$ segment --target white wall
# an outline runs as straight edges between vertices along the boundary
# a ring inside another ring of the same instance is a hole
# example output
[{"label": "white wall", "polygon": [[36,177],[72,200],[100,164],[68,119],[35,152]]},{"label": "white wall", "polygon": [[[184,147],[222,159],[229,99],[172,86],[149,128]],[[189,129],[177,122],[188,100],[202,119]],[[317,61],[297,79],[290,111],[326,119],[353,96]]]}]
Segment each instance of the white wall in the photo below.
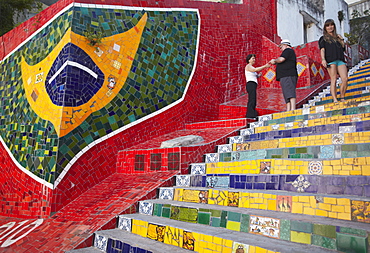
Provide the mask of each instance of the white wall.
[{"label": "white wall", "polygon": [[[349,33],[349,21],[350,17],[348,13],[348,7],[347,3],[343,0],[325,0],[325,9],[324,22],[325,20],[330,18],[334,20],[337,28],[337,32],[343,36],[344,38],[344,33]],[[338,19],[338,11],[342,11],[341,10],[344,12],[344,19],[341,25]]]},{"label": "white wall", "polygon": [[[308,42],[317,41],[322,35],[322,30],[325,20],[329,18],[334,19],[337,26],[337,32],[344,36],[344,32],[349,32],[349,23],[348,6],[344,0],[323,0],[324,4],[320,7],[311,0],[277,0],[277,23],[278,35],[283,39],[289,39],[294,47],[305,43],[305,35]],[[341,10],[345,13],[345,18],[341,26],[338,20],[338,11]],[[304,33],[304,21],[310,23],[306,29],[306,36]]]}]

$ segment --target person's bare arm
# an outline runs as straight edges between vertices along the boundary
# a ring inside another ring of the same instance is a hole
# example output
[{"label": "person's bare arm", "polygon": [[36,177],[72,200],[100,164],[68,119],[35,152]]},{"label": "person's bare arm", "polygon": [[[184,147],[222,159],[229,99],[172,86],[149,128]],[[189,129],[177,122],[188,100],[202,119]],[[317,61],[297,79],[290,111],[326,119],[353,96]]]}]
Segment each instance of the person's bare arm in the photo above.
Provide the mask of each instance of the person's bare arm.
[{"label": "person's bare arm", "polygon": [[322,65],[326,68],[327,67],[327,63],[325,57],[325,48],[321,48],[320,51],[321,58],[322,60]]}]

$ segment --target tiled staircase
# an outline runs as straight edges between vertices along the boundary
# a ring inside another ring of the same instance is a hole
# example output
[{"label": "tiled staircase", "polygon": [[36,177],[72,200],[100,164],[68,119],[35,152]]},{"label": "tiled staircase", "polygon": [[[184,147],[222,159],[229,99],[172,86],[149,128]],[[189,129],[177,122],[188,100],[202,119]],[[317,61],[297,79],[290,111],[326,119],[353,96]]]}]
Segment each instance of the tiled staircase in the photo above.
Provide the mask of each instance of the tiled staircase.
[{"label": "tiled staircase", "polygon": [[192,163],[190,175],[176,175],[176,187],[161,187],[157,199],[140,201],[138,213],[118,216],[116,229],[95,232],[94,247],[76,250],[72,252],[185,252],[189,250],[197,252],[336,252],[369,252],[370,212],[370,61],[365,61],[351,70],[346,102],[333,103],[328,89],[322,92],[301,109],[293,111],[261,116],[258,122],[249,123],[249,127],[240,131],[240,136],[229,137],[229,144],[217,145],[217,153],[209,153],[204,156],[204,163]]}]

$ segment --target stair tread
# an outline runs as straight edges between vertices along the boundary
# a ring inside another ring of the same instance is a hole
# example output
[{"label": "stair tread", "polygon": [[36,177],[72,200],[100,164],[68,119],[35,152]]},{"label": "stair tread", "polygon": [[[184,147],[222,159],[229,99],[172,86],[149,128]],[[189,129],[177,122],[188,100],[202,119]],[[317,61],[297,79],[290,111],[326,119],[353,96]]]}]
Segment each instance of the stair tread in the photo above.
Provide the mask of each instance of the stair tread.
[{"label": "stair tread", "polygon": [[87,247],[85,248],[77,249],[64,252],[66,253],[100,253],[105,252],[95,247]]},{"label": "stair tread", "polygon": [[152,216],[145,215],[139,214],[130,214],[128,215],[122,215],[125,217],[154,223],[156,224],[169,226],[179,228],[188,231],[196,233],[204,234],[229,240],[236,242],[250,245],[259,247],[277,252],[292,252],[293,248],[295,253],[302,253],[313,252],[317,253],[332,252],[337,252],[332,250],[331,250],[312,245],[304,244],[281,240],[276,239],[267,237],[263,237],[254,234],[246,233],[241,236],[240,232],[229,230],[222,228],[218,228],[207,226],[206,231],[204,225],[195,224]]},{"label": "stair tread", "polygon": [[332,198],[347,198],[352,200],[369,201],[370,199],[370,198],[364,197],[360,197],[352,195],[345,195],[343,194],[339,195],[329,194],[315,193],[299,192],[295,192],[280,190],[272,190],[242,189],[220,188],[195,187],[174,186],[172,187],[160,187],[163,188],[176,188],[190,190],[216,190],[220,191],[225,190],[233,192],[238,192],[259,193],[264,193],[276,195],[293,196],[316,196]]},{"label": "stair tread", "polygon": [[333,225],[335,222],[335,226],[348,227],[348,228],[361,229],[368,231],[370,231],[370,226],[366,223],[358,223],[360,222],[341,220],[332,218],[317,216],[313,219],[312,215],[308,215],[293,213],[267,210],[248,208],[241,208],[235,207],[214,205],[197,203],[184,202],[172,200],[154,199],[149,200],[145,200],[144,202],[161,204],[169,204],[177,206],[185,206],[189,208],[220,210],[225,211],[235,212],[243,214],[268,217],[279,219],[293,220],[310,223],[328,225]]},{"label": "stair tread", "polygon": [[145,238],[136,234],[131,233],[127,231],[116,228],[116,229],[103,230],[95,232],[96,234],[126,243],[133,247],[139,247],[142,249],[148,250],[154,253],[174,252],[183,253],[189,252],[188,250],[177,247],[172,245],[164,244],[164,243],[149,239],[150,238]]}]

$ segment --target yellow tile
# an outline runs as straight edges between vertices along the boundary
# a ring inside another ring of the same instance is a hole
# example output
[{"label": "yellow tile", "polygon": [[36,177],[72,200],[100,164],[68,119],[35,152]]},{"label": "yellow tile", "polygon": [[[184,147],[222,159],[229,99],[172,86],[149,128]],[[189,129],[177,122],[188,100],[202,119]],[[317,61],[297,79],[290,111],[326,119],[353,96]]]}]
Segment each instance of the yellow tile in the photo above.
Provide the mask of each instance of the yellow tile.
[{"label": "yellow tile", "polygon": [[299,199],[298,201],[300,202],[304,202],[309,203],[310,201],[310,197],[308,196],[299,196],[298,200]]},{"label": "yellow tile", "polygon": [[337,219],[338,217],[337,218],[338,213],[334,212],[329,212],[328,218],[329,216],[329,218],[333,218]]},{"label": "yellow tile", "polygon": [[222,253],[232,253],[232,248],[229,248],[225,246],[223,246],[222,249]]},{"label": "yellow tile", "polygon": [[222,243],[223,239],[219,237],[214,236],[213,239],[213,243],[217,244],[222,245]]},{"label": "yellow tile", "polygon": [[256,251],[254,252],[259,253],[267,253],[267,250],[263,248],[259,247],[256,247]]},{"label": "yellow tile", "polygon": [[336,205],[337,203],[337,199],[336,198],[332,198],[324,197],[324,203]]},{"label": "yellow tile", "polygon": [[239,231],[240,231],[240,222],[228,221],[227,222],[226,228],[230,230]]},{"label": "yellow tile", "polygon": [[304,207],[303,210],[303,214],[310,215],[315,215],[315,209],[307,207]]},{"label": "yellow tile", "polygon": [[318,206],[318,208],[323,210],[330,211],[331,211],[331,206],[333,205],[324,203],[319,203]]},{"label": "yellow tile", "polygon": [[249,246],[249,250],[248,253],[256,253],[256,247],[254,246]]},{"label": "yellow tile", "polygon": [[299,202],[299,197],[297,196],[292,196],[292,202]]},{"label": "yellow tile", "polygon": [[294,202],[293,204],[292,202],[292,213],[303,213],[303,204],[298,202]]},{"label": "yellow tile", "polygon": [[318,216],[322,216],[327,217],[328,215],[328,211],[317,209],[316,210],[316,215]]},{"label": "yellow tile", "polygon": [[233,241],[231,240],[223,239],[223,245],[229,248],[232,248],[233,246]]},{"label": "yellow tile", "polygon": [[294,242],[300,243],[311,244],[311,234],[301,232],[291,231],[291,241]]},{"label": "yellow tile", "polygon": [[340,219],[347,220],[351,220],[351,213],[338,213],[338,214],[337,218]]},{"label": "yellow tile", "polygon": [[276,211],[276,199],[270,199],[266,201],[269,203],[267,204],[268,208],[266,209]]},{"label": "yellow tile", "polygon": [[370,176],[370,165],[364,165],[360,166],[362,167],[362,175],[365,176]]},{"label": "yellow tile", "polygon": [[342,213],[345,212],[345,206],[333,205],[332,208],[332,212]]},{"label": "yellow tile", "polygon": [[350,199],[344,198],[338,198],[337,200],[337,204],[339,205],[350,206]]}]

